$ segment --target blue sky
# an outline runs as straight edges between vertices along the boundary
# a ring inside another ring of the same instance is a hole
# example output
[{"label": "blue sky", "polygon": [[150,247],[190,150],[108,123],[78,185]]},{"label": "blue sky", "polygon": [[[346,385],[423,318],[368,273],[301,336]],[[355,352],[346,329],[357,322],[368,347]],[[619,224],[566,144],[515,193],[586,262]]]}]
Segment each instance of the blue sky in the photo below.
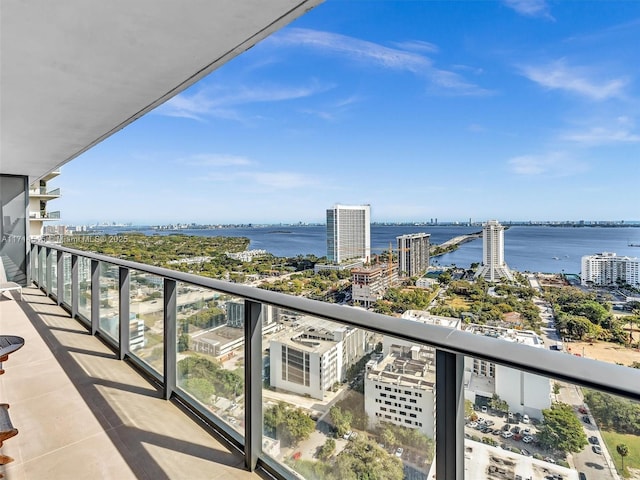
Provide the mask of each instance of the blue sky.
[{"label": "blue sky", "polygon": [[453,221],[498,219],[505,220],[640,220],[640,60],[640,1],[546,1],[542,0],[466,1],[328,1],[61,169],[63,174],[51,184],[62,188],[63,196],[50,207],[60,209],[65,223],[124,222],[147,224],[182,222],[237,223],[324,222],[325,209],[336,203],[355,204],[370,203],[373,221]]}]

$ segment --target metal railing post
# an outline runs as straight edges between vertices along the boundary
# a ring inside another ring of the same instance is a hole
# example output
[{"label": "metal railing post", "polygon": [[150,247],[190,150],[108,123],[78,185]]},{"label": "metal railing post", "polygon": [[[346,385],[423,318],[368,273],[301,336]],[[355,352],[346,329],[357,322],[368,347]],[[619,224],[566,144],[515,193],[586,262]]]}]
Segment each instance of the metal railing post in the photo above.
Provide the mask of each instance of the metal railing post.
[{"label": "metal railing post", "polygon": [[91,259],[91,264],[91,334],[94,335],[98,332],[99,326],[100,291],[100,284],[99,280],[100,274],[99,261]]},{"label": "metal railing post", "polygon": [[45,292],[48,297],[52,294],[52,249],[47,247],[45,250]]},{"label": "metal railing post", "polygon": [[244,361],[245,385],[244,389],[245,403],[245,467],[250,471],[255,471],[258,458],[261,453],[263,420],[262,401],[262,326],[263,322],[262,313],[265,309],[261,303],[245,300],[244,307],[244,333],[245,337],[244,348]]},{"label": "metal railing post", "polygon": [[78,270],[79,256],[72,254],[71,257],[71,317],[76,318],[78,314],[79,296],[79,275]]},{"label": "metal railing post", "polygon": [[464,480],[464,400],[463,387],[464,355],[452,353],[437,349],[436,354],[436,430],[435,434],[436,464],[436,478],[451,480]]},{"label": "metal railing post", "polygon": [[58,306],[62,305],[64,298],[64,261],[64,256],[63,252],[57,251],[56,262],[57,266],[56,271],[57,275],[56,278],[57,292],[57,296],[56,300]]},{"label": "metal railing post", "polygon": [[164,296],[163,294],[164,305],[164,398],[168,400],[176,389],[177,335],[177,282],[166,278],[164,280]]},{"label": "metal railing post", "polygon": [[125,267],[119,267],[119,341],[118,358],[122,360],[129,354],[130,348],[130,288],[129,269]]},{"label": "metal railing post", "polygon": [[38,286],[41,290],[43,286],[43,264],[41,252],[46,247],[40,246],[38,246],[37,258],[38,264],[37,280]]}]

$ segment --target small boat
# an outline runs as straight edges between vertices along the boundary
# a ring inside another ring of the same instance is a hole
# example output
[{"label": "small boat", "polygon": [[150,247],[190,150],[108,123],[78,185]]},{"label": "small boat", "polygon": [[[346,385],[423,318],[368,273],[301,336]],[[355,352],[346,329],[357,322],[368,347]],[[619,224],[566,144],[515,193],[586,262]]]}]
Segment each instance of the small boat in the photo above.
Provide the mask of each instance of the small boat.
[{"label": "small boat", "polygon": [[555,259],[553,260],[559,260],[559,257],[555,256],[551,258]]},{"label": "small boat", "polygon": [[629,247],[640,247],[640,244],[633,243],[629,243],[628,246]]}]

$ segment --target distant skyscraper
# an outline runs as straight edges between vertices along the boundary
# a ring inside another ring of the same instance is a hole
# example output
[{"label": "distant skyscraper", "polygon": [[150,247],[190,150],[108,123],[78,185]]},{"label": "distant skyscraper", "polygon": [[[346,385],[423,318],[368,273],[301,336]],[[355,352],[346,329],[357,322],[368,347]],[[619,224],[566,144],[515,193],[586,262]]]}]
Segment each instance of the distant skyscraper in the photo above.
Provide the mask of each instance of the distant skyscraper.
[{"label": "distant skyscraper", "polygon": [[476,274],[476,278],[481,277],[489,281],[497,281],[503,278],[513,281],[513,276],[504,260],[504,227],[496,220],[491,220],[483,225],[483,262]]},{"label": "distant skyscraper", "polygon": [[424,233],[415,233],[396,237],[397,240],[399,276],[406,277],[421,276],[427,269],[429,265],[430,234]]},{"label": "distant skyscraper", "polygon": [[327,255],[329,262],[340,263],[345,260],[354,259],[361,259],[368,262],[371,254],[370,225],[370,205],[364,205],[350,206],[346,205],[336,205],[332,208],[327,210],[326,214],[327,232]]}]

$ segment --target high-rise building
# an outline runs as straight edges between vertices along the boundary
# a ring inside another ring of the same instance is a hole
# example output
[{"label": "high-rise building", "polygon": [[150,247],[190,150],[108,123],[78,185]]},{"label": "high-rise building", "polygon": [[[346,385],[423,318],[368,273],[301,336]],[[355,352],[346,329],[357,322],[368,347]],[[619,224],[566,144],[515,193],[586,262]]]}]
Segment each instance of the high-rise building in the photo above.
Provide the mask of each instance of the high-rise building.
[{"label": "high-rise building", "polygon": [[430,234],[424,233],[416,233],[396,237],[397,240],[399,276],[406,277],[421,276],[428,268],[429,264]]},{"label": "high-rise building", "polygon": [[352,269],[352,299],[354,304],[366,308],[370,308],[378,300],[382,299],[387,289],[397,283],[398,277],[397,265],[393,264],[384,264],[368,267],[360,267]]},{"label": "high-rise building", "polygon": [[503,278],[509,280],[513,280],[513,276],[504,259],[504,227],[496,220],[491,220],[483,225],[483,261],[476,273],[476,278],[481,277],[489,281],[498,281]]},{"label": "high-rise building", "polygon": [[640,287],[640,260],[636,257],[618,256],[614,253],[604,252],[595,255],[583,256],[581,260],[581,281],[582,285],[612,286],[624,282],[634,287]]},{"label": "high-rise building", "polygon": [[370,216],[370,205],[336,205],[332,208],[327,210],[326,214],[327,234],[327,257],[330,262],[337,264],[350,259],[361,259],[368,263],[371,253]]}]

